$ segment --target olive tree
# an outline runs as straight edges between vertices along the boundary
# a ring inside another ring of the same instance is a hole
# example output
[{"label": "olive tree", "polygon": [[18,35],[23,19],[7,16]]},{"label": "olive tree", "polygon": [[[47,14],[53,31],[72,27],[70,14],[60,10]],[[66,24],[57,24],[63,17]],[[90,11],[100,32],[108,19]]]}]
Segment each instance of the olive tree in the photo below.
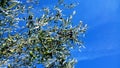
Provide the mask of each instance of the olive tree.
[{"label": "olive tree", "polygon": [[[64,0],[58,0],[58,3],[52,8],[47,7],[43,7],[40,11],[41,15],[38,15],[36,18],[35,15],[37,13],[33,13],[32,10],[35,7],[31,6],[25,6],[27,5],[23,3],[16,0],[1,0],[0,3],[0,67],[17,68],[15,67],[22,68],[20,67],[26,68],[36,67],[36,64],[42,64],[47,68],[73,68],[74,65],[76,61],[71,57],[71,50],[77,47],[79,48],[83,47],[83,43],[81,39],[80,39],[85,32],[87,28],[87,25],[82,24],[82,21],[78,22],[80,23],[75,26],[72,26],[72,23],[74,23],[74,21],[72,21],[73,16],[75,15],[76,11],[72,11],[74,12],[70,15],[66,16],[63,14],[63,10],[62,8],[66,9],[70,9],[74,8],[75,4],[68,4],[64,3]],[[30,0],[26,2],[38,4],[40,5],[39,1],[34,1]],[[20,25],[22,22],[22,26]]]}]

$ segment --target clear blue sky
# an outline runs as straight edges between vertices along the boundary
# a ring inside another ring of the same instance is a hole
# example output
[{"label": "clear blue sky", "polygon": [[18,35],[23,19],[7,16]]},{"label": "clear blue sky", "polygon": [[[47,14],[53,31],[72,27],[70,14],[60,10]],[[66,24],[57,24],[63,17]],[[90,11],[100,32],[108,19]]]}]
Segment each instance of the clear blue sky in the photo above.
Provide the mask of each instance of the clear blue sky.
[{"label": "clear blue sky", "polygon": [[[77,58],[78,59],[78,63],[75,66],[75,68],[120,68],[120,35],[120,0],[71,0],[72,2],[77,1],[75,2],[80,2],[79,6],[78,6],[73,10],[76,10],[77,11],[76,16],[75,14],[73,21],[74,19],[74,24],[78,24],[79,22],[79,20],[81,20],[85,23],[88,24],[88,29],[86,33],[86,37],[84,39],[84,44],[86,47],[86,49],[82,49],[82,52],[74,51],[74,52],[73,56]],[[41,0],[40,3],[41,3],[41,7],[44,6],[52,6],[56,0]],[[71,1],[69,0],[65,1],[67,2]],[[69,13],[71,12],[66,12]],[[37,67],[39,68],[39,66]],[[36,13],[36,10],[35,11]]]},{"label": "clear blue sky", "polygon": [[77,18],[83,20],[83,22],[88,24],[88,30],[86,34],[85,43],[86,49],[83,49],[83,51],[77,55],[76,56],[79,60],[75,68],[120,68],[120,36],[120,0],[80,0],[80,6],[76,8],[77,10],[78,11],[79,11],[76,17]]}]

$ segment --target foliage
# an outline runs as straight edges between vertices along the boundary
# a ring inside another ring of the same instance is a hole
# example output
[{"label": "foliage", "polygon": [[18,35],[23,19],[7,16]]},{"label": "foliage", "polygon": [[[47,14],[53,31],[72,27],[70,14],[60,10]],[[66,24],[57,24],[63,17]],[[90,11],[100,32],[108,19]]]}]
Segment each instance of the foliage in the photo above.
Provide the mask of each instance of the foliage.
[{"label": "foliage", "polygon": [[[46,7],[41,10],[42,15],[37,17],[34,16],[34,13],[32,13],[33,6],[26,6],[25,4],[15,0],[1,0],[0,3],[0,66],[6,66],[9,68],[14,68],[19,67],[17,68],[26,67],[35,67],[37,63],[38,64],[45,64],[43,65],[47,68],[72,68],[75,62],[75,60],[74,59],[70,59],[70,55],[71,55],[70,51],[72,48],[84,46],[82,44],[82,42],[79,37],[82,37],[87,28],[87,25],[83,25],[81,21],[80,22],[78,25],[73,27],[72,24],[72,18],[76,11],[74,11],[72,12],[74,13],[67,17],[62,13],[63,10],[59,7],[65,8],[69,8],[69,9],[74,7],[73,3],[69,5],[65,4],[63,0],[58,0],[58,1],[57,5],[50,9],[51,8]],[[35,3],[39,4],[39,2],[30,0],[29,3]],[[21,26],[20,25],[21,23],[25,25]],[[19,17],[22,16],[21,18]],[[21,22],[26,22],[24,23]]]}]

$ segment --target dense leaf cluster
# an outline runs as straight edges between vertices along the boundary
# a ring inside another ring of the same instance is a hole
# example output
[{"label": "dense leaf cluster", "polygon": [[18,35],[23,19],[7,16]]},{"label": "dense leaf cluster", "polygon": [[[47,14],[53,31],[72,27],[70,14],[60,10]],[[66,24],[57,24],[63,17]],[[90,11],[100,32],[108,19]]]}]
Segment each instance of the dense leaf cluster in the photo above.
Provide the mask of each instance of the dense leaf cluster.
[{"label": "dense leaf cluster", "polygon": [[[74,59],[70,59],[70,54],[71,56],[70,50],[73,48],[82,46],[82,41],[78,38],[81,37],[83,35],[87,28],[87,25],[83,25],[81,21],[80,22],[78,25],[73,27],[72,24],[72,18],[76,11],[74,11],[72,12],[74,13],[67,17],[62,13],[62,9],[58,7],[61,6],[68,8],[73,8],[73,6],[75,5],[71,4],[70,5],[64,4],[63,0],[58,0],[58,4],[51,9],[46,7],[47,8],[43,8],[41,11],[43,14],[39,17],[35,17],[31,10],[31,9],[35,9],[30,6],[26,6],[23,4],[15,0],[14,1],[10,0],[1,0],[0,3],[0,66],[6,66],[10,68],[14,68],[19,67],[17,68],[26,67],[35,67],[36,64],[45,64],[43,65],[47,68],[72,68],[75,61]],[[21,21],[27,22],[25,24],[21,28],[19,24],[20,24]],[[19,18],[20,15],[25,15],[23,14],[27,14],[27,17],[25,17]]]}]

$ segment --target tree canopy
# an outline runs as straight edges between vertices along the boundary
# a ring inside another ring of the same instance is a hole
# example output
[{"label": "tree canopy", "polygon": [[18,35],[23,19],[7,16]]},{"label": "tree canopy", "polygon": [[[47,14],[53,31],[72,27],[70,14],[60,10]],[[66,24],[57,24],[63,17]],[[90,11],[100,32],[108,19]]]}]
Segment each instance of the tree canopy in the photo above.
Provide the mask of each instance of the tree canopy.
[{"label": "tree canopy", "polygon": [[[63,8],[66,9],[71,9],[75,7],[77,5],[73,3],[69,4],[64,3],[64,0],[58,0],[57,4],[52,8],[46,7],[39,9],[37,13],[39,12],[42,15],[35,16],[36,13],[32,12],[33,9],[34,11],[34,6],[28,5],[25,4],[25,3],[15,0],[1,0],[0,3],[0,67],[4,67],[13,68],[19,67],[17,68],[25,67],[29,68],[30,67],[36,67],[36,64],[42,64],[47,68],[72,68],[75,62],[75,59],[72,59],[70,55],[72,55],[71,54],[70,50],[75,48],[78,47],[78,49],[82,47],[83,47],[83,43],[81,39],[79,38],[83,37],[83,35],[85,32],[87,28],[87,25],[82,24],[82,21],[78,22],[80,23],[75,26],[71,26],[73,25],[71,24],[75,22],[71,20],[75,14],[77,12],[74,10],[72,14],[68,16],[65,16],[65,14],[63,14]],[[40,5],[39,0],[27,0],[26,3],[36,4]]]}]

